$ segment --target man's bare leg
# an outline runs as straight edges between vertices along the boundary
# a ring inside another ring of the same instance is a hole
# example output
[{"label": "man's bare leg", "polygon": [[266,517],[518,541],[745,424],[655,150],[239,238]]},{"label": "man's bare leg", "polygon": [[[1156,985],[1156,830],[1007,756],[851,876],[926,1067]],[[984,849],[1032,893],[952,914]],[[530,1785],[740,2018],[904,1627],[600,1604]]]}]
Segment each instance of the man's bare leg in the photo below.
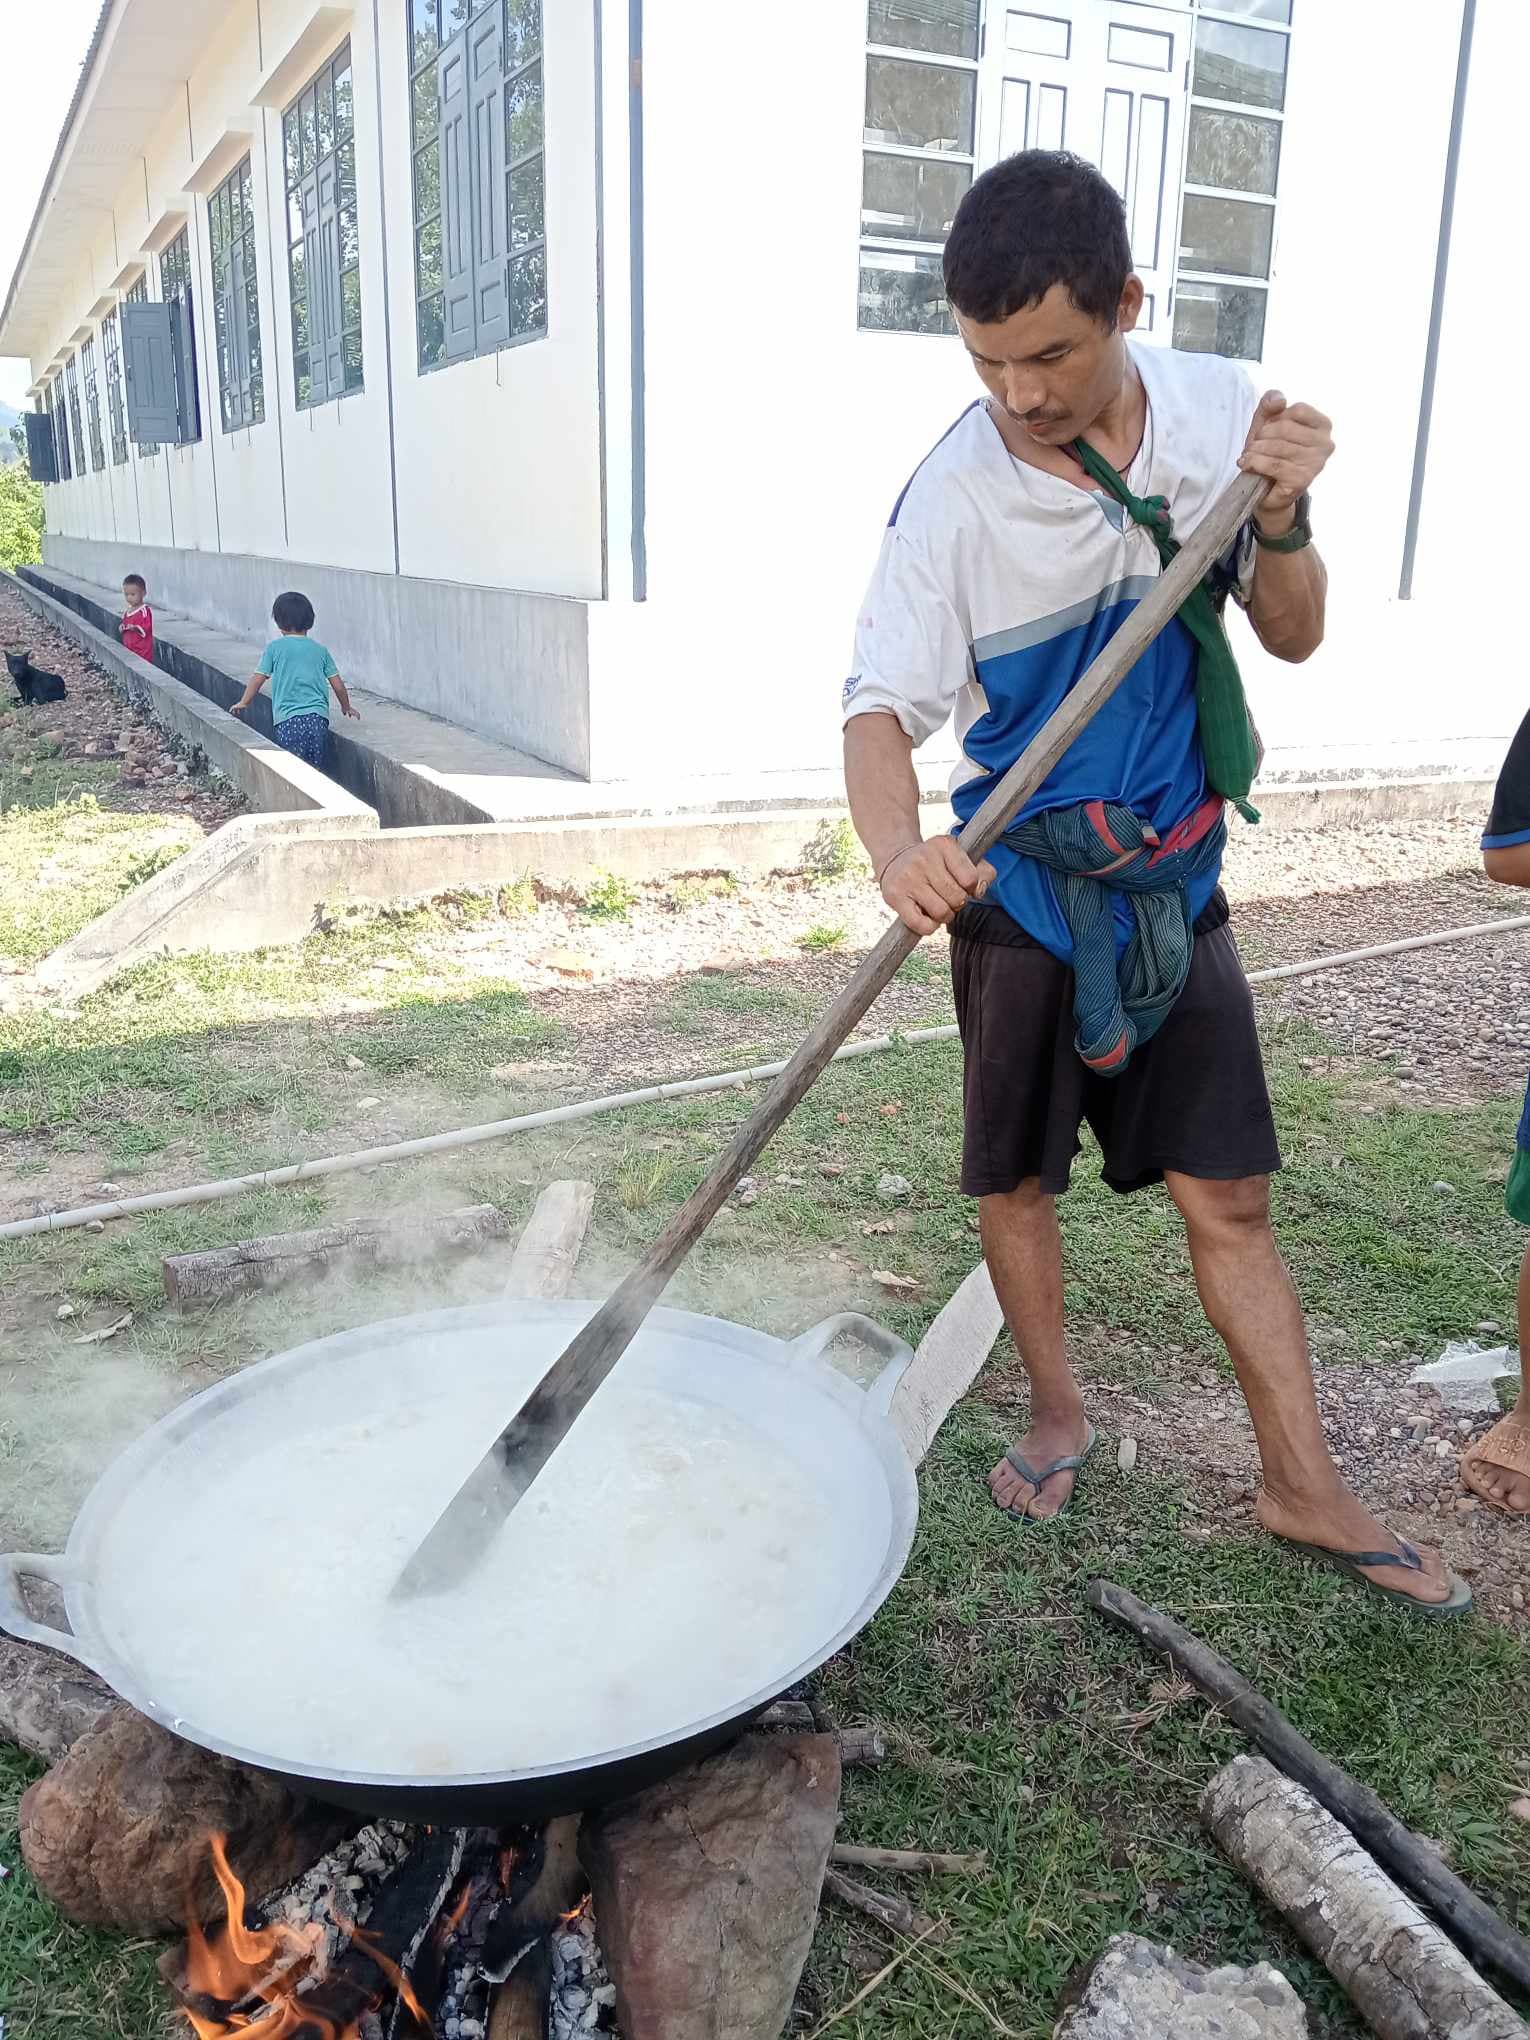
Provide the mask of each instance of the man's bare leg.
[{"label": "man's bare leg", "polygon": [[[1332,1460],[1321,1425],[1299,1300],[1270,1228],[1266,1177],[1214,1183],[1168,1172],[1165,1183],[1185,1219],[1198,1288],[1206,1316],[1227,1347],[1252,1418],[1262,1462],[1263,1485],[1256,1511],[1263,1526],[1276,1534],[1343,1551],[1396,1549],[1396,1537],[1348,1490]],[[1424,1573],[1390,1567],[1371,1569],[1370,1577],[1427,1602],[1449,1598],[1445,1568],[1437,1553],[1423,1551]]]},{"label": "man's bare leg", "polygon": [[[1463,1457],[1462,1465],[1473,1464],[1473,1485],[1479,1493],[1511,1514],[1530,1517],[1530,1472],[1520,1471],[1516,1466],[1498,1463],[1491,1458],[1477,1458],[1477,1449],[1489,1441],[1478,1439]],[[1530,1440],[1530,1371],[1526,1372],[1515,1410],[1490,1434],[1496,1446],[1500,1441],[1508,1443],[1516,1430]],[[1521,1267],[1518,1292],[1518,1320],[1519,1348],[1523,1365],[1530,1354],[1530,1247],[1526,1248]]]},{"label": "man's bare leg", "polygon": [[[1030,1383],[1030,1425],[1014,1446],[1036,1468],[1083,1450],[1088,1435],[1082,1393],[1067,1363],[1064,1336],[1062,1250],[1055,1202],[1033,1177],[1013,1192],[980,1199],[980,1226],[985,1256],[1003,1311]],[[1075,1475],[1067,1471],[1048,1478],[1040,1494],[1003,1459],[990,1474],[989,1484],[997,1504],[1040,1518],[1054,1515],[1071,1496]]]}]

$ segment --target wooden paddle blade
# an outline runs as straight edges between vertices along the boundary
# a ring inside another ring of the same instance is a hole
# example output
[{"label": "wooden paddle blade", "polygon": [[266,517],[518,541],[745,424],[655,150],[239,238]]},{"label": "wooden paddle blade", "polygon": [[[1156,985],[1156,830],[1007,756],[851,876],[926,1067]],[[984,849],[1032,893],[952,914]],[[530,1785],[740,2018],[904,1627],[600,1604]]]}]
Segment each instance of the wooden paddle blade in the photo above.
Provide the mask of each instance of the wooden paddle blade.
[{"label": "wooden paddle blade", "polygon": [[546,1466],[601,1382],[626,1350],[654,1300],[651,1274],[641,1301],[634,1299],[638,1279],[649,1265],[645,1262],[629,1276],[574,1338],[465,1481],[402,1572],[388,1598],[394,1601],[447,1591],[476,1568],[512,1513]]}]

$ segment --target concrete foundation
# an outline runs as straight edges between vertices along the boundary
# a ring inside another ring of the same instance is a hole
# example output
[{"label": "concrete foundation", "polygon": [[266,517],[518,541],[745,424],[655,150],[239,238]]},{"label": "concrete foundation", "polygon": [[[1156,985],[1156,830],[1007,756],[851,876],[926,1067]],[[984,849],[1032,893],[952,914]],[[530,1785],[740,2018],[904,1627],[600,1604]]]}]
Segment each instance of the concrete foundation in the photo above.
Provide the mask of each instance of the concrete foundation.
[{"label": "concrete foundation", "polygon": [[[580,786],[552,767],[435,717],[351,685],[360,720],[334,718],[331,731],[330,766],[338,789],[377,813],[383,827],[483,822],[521,814],[524,787],[546,780],[554,785]],[[214,720],[233,721],[225,713],[240,696],[270,636],[243,640],[169,607],[156,611],[156,668],[133,660],[150,678],[162,669],[210,703]],[[54,623],[70,613],[93,626],[99,638],[114,644],[118,614],[109,589],[54,567],[20,569],[23,592]],[[269,695],[261,692],[238,724],[258,732],[276,751]]]},{"label": "concrete foundation", "polygon": [[573,774],[586,775],[591,765],[587,610],[576,600],[255,556],[157,546],[135,546],[49,534],[44,539],[45,564],[113,590],[130,571],[146,578],[151,604],[181,610],[227,636],[264,646],[271,636],[270,607],[279,591],[296,588],[308,595],[317,613],[316,631],[349,681],[377,695],[449,721]]}]

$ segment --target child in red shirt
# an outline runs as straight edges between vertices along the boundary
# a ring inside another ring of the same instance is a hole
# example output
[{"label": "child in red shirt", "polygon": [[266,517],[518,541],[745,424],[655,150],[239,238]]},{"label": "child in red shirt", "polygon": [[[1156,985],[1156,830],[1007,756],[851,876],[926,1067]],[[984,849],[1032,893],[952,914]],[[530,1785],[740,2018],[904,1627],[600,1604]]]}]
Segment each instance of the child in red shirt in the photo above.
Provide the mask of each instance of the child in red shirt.
[{"label": "child in red shirt", "polygon": [[124,648],[149,662],[154,663],[154,638],[153,615],[146,598],[146,584],[141,576],[131,574],[122,581],[125,612],[119,631]]}]

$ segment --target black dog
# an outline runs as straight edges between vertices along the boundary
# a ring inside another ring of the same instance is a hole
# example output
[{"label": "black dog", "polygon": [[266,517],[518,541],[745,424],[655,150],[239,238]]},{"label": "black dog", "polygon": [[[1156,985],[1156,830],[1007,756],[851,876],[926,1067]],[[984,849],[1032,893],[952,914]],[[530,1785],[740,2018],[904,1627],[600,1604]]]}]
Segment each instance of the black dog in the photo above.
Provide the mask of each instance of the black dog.
[{"label": "black dog", "polygon": [[67,697],[67,688],[59,675],[34,668],[28,651],[6,653],[6,664],[23,706],[34,706],[61,701]]}]

